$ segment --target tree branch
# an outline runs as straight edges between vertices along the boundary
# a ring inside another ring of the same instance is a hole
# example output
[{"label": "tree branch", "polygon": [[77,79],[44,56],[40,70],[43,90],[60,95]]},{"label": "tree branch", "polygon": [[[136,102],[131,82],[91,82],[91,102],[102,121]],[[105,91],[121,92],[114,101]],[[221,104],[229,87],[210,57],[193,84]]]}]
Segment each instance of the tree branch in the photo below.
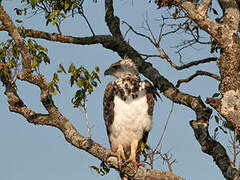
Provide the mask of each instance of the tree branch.
[{"label": "tree branch", "polygon": [[185,82],[185,83],[190,81],[194,79],[195,77],[200,76],[208,76],[213,78],[219,81],[221,81],[221,78],[218,76],[214,74],[204,71],[196,71],[196,73],[195,73],[188,78],[186,79],[178,80],[176,87],[180,87],[180,84]]},{"label": "tree branch", "polygon": [[201,148],[203,152],[208,154],[213,157],[214,160],[217,165],[221,170],[225,178],[229,180],[238,179],[240,178],[235,176],[237,173],[237,168],[232,164],[230,159],[224,147],[218,142],[211,138],[208,131],[208,123],[207,123],[200,121],[190,121],[190,124],[194,131],[195,136],[201,146]]},{"label": "tree branch", "polygon": [[26,36],[29,37],[42,39],[64,43],[79,44],[84,45],[88,45],[102,43],[109,41],[112,41],[113,37],[109,35],[97,35],[86,37],[76,37],[53,33],[52,34],[47,32],[35,30],[30,29],[26,29]]},{"label": "tree branch", "polygon": [[31,67],[31,57],[24,42],[21,37],[16,27],[13,23],[11,19],[1,5],[0,6],[0,21],[2,21],[2,25],[5,26],[6,32],[7,30],[9,34],[14,40],[15,41],[18,48],[18,49],[22,55],[22,63],[23,69],[30,71]]},{"label": "tree branch", "polygon": [[179,6],[187,11],[191,19],[197,23],[201,29],[202,29],[210,34],[217,40],[219,40],[218,32],[219,28],[224,28],[224,27],[215,21],[209,18],[206,13],[206,9],[208,6],[209,1],[207,0],[202,2],[202,6],[201,4],[197,9],[196,7],[192,2],[188,1],[176,0],[176,2]]},{"label": "tree branch", "polygon": [[2,31],[6,30],[5,26],[2,24],[0,24],[0,31]]},{"label": "tree branch", "polygon": [[123,40],[123,38],[120,28],[120,21],[118,17],[116,16],[114,16],[113,0],[105,0],[105,12],[106,12],[105,16],[105,20],[110,31],[113,36],[118,38],[122,40]]},{"label": "tree branch", "polygon": [[204,13],[206,16],[207,14],[208,8],[209,8],[212,2],[212,0],[203,0],[200,4],[198,8],[198,9]]},{"label": "tree branch", "polygon": [[225,24],[229,26],[232,30],[237,31],[238,31],[239,22],[240,18],[240,14],[238,5],[236,1],[228,0],[218,0],[219,3],[223,11],[223,24]]}]

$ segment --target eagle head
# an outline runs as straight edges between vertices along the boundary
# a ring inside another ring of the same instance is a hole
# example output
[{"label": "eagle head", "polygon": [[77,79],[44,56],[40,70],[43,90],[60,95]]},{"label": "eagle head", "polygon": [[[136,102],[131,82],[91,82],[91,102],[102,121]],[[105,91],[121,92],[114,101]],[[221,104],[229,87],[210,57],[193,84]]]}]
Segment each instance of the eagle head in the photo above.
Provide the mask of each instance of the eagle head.
[{"label": "eagle head", "polygon": [[111,75],[117,78],[123,78],[131,76],[131,77],[136,76],[137,76],[138,78],[139,74],[138,70],[134,62],[130,59],[124,59],[112,64],[104,73],[104,75]]}]

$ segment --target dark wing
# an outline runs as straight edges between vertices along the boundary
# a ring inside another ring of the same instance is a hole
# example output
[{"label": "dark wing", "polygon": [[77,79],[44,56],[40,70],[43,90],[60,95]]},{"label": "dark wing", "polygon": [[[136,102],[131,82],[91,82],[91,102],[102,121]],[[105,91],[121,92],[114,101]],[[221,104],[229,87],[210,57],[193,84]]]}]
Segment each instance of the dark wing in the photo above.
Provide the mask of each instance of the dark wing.
[{"label": "dark wing", "polygon": [[159,96],[159,94],[158,94],[156,89],[153,87],[149,81],[145,80],[144,83],[145,83],[145,87],[147,99],[148,107],[148,113],[151,117],[153,115],[154,101],[155,100],[157,100],[157,96]]},{"label": "dark wing", "polygon": [[103,105],[104,113],[104,117],[105,123],[107,130],[108,135],[109,133],[109,128],[113,122],[114,118],[114,101],[115,91],[114,82],[109,82],[107,86],[104,93]]}]

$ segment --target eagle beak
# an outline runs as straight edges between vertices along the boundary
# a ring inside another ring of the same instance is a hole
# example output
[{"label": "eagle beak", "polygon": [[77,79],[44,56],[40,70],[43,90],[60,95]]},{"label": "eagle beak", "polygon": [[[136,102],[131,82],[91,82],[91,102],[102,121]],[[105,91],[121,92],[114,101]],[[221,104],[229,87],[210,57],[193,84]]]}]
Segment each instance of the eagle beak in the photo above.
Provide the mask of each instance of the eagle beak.
[{"label": "eagle beak", "polygon": [[104,72],[104,76],[109,75],[110,75],[110,70],[108,69]]}]

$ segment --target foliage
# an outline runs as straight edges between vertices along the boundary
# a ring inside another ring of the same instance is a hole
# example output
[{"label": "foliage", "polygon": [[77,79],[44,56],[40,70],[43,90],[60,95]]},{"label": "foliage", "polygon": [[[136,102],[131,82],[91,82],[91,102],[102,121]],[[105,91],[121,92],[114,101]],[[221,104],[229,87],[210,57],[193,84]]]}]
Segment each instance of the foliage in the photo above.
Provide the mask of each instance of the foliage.
[{"label": "foliage", "polygon": [[101,82],[98,74],[100,73],[99,68],[100,67],[95,67],[95,71],[94,69],[90,74],[89,72],[85,67],[81,66],[77,69],[72,63],[69,67],[67,72],[66,71],[62,65],[60,63],[59,68],[59,70],[55,73],[53,75],[53,79],[49,84],[50,91],[56,96],[57,92],[61,93],[60,92],[59,88],[57,84],[59,82],[59,78],[58,73],[69,73],[71,75],[70,82],[71,87],[74,85],[76,85],[78,89],[75,93],[73,99],[72,97],[72,102],[75,108],[82,107],[84,107],[87,96],[93,92],[93,88],[98,86],[98,82]]},{"label": "foliage", "polygon": [[210,39],[210,43],[211,47],[210,52],[213,53],[218,53],[219,49],[220,51],[221,49],[218,42],[211,36]]},{"label": "foliage", "polygon": [[96,172],[102,176],[106,175],[108,172],[109,174],[110,168],[106,163],[102,161],[99,166],[99,168],[95,166],[90,166],[90,169],[92,169],[96,171]]},{"label": "foliage", "polygon": [[62,1],[56,0],[21,0],[21,3],[26,3],[27,7],[28,8],[21,9],[15,8],[15,10],[18,15],[22,15],[24,11],[25,16],[26,15],[27,9],[31,8],[35,13],[37,12],[41,12],[43,11],[45,13],[46,25],[49,25],[47,24],[51,23],[54,25],[59,25],[68,15],[75,16],[73,15],[77,13],[82,14],[83,12],[83,4],[84,0],[60,0]]}]

